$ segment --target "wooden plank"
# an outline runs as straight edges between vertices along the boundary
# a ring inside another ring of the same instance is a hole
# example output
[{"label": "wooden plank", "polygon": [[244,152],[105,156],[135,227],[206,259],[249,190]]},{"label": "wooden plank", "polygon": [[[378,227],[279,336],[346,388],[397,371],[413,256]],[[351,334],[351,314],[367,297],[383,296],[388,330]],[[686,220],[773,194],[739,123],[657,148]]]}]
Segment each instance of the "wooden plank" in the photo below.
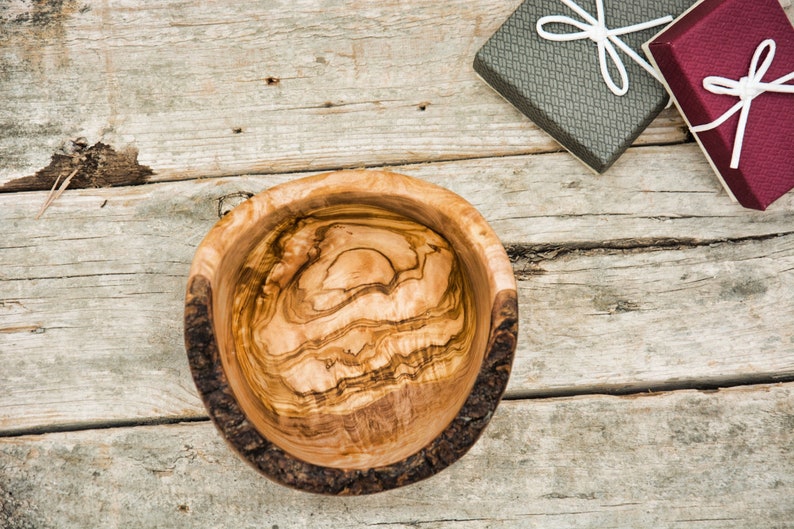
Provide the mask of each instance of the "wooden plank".
[{"label": "wooden plank", "polygon": [[[666,240],[706,242],[789,233],[794,205],[794,192],[784,196],[763,212],[744,209],[728,199],[696,144],[631,148],[605,175],[593,176],[585,167],[565,153],[395,166],[388,169],[422,178],[455,191],[474,205],[485,217],[504,242],[538,246],[563,244],[587,246],[615,243],[653,243]],[[169,233],[203,223],[196,231],[179,235],[180,242],[189,235],[196,244],[217,218],[218,201],[236,193],[256,193],[268,187],[309,174],[297,173],[200,180],[194,187],[184,182],[106,190],[67,191],[38,223],[33,220],[45,198],[45,194],[0,195],[2,203],[0,234],[8,242],[21,239],[58,238],[49,222],[69,231],[78,228],[64,225],[60,217],[79,223],[80,229],[91,229],[98,222],[108,230],[118,230],[114,223],[131,220],[138,226],[142,219],[174,224],[166,229]],[[228,198],[224,208],[234,204],[234,197]],[[106,207],[99,207],[107,199]]]},{"label": "wooden plank", "polygon": [[[512,397],[604,391],[628,391],[784,379],[794,376],[794,329],[783,316],[794,313],[794,236],[790,230],[794,196],[789,195],[765,213],[747,211],[716,195],[718,187],[706,167],[698,168],[694,146],[634,148],[609,176],[593,179],[565,154],[409,166],[397,169],[448,186],[476,204],[512,249],[520,282],[521,323],[517,356],[507,395]],[[185,280],[195,247],[223,210],[255,191],[297,175],[278,175],[166,183],[124,188],[67,191],[38,222],[33,218],[46,193],[21,193],[0,196],[0,358],[0,431],[7,432],[205,416],[187,369],[181,327]],[[691,182],[680,180],[690,170]],[[647,167],[641,175],[631,167]]]},{"label": "wooden plank", "polygon": [[[518,5],[519,0],[425,2],[417,0],[380,3],[357,1],[319,5],[313,0],[264,0],[231,4],[177,0],[147,4],[125,0],[89,0],[85,2],[13,2],[0,13],[0,101],[0,185],[43,169],[65,141],[84,136],[90,144],[101,141],[118,149],[131,145],[139,151],[139,163],[154,169],[153,180],[261,172],[277,172],[555,151],[561,147],[477,78],[471,66],[475,52]],[[641,144],[679,142],[686,137],[685,125],[674,109],[664,112],[637,141]]]},{"label": "wooden plank", "polygon": [[597,527],[773,528],[794,527],[794,385],[746,387],[707,393],[690,391],[639,397],[590,397],[502,402],[483,438],[456,464],[423,482],[377,495],[354,498],[326,497],[288,490],[263,478],[234,455],[209,423],[99,430],[0,439],[0,525],[7,527],[207,527],[385,527],[474,528]]},{"label": "wooden plank", "polygon": [[527,264],[519,289],[520,312],[519,353],[509,388],[517,396],[566,394],[571,393],[639,391],[687,387],[723,386],[749,382],[794,379],[794,328],[784,315],[794,314],[794,305],[790,295],[794,290],[794,236],[788,235],[769,239],[701,246],[624,250],[588,250],[538,257],[541,261]]}]

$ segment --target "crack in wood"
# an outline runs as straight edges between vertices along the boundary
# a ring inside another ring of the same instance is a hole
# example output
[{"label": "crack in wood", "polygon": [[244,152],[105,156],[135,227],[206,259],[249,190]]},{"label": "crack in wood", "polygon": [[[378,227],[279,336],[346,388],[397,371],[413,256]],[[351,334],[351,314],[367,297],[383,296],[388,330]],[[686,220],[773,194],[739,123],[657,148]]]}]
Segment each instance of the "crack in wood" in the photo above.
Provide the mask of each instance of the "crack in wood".
[{"label": "crack in wood", "polygon": [[682,380],[642,385],[616,385],[612,387],[603,384],[597,387],[587,386],[576,388],[546,388],[537,390],[513,391],[508,392],[503,396],[503,400],[536,400],[601,395],[632,398],[658,395],[679,391],[699,391],[705,393],[711,393],[731,388],[744,387],[794,382],[794,372],[786,374],[763,373],[752,375],[729,377],[715,377],[711,379]]},{"label": "crack in wood", "polygon": [[657,251],[672,251],[724,245],[760,242],[794,234],[792,231],[732,238],[708,239],[658,238],[639,239],[635,238],[589,243],[537,244],[505,243],[505,248],[518,280],[526,280],[545,273],[541,263],[569,256],[582,257],[600,255],[624,255]]},{"label": "crack in wood", "polygon": [[[27,277],[23,278],[19,277],[0,277],[0,282],[26,281],[66,280],[73,279],[98,277],[107,278],[113,278],[125,276],[155,276],[177,278],[184,279],[184,274],[172,274],[150,271],[141,271],[139,272],[104,272],[80,274],[59,275],[45,276]],[[94,299],[92,296],[84,299]]]},{"label": "crack in wood", "polygon": [[38,325],[19,325],[21,326],[16,326],[0,328],[0,334],[25,333],[41,334],[45,332],[44,328]]},{"label": "crack in wood", "polygon": [[416,527],[427,524],[448,523],[459,523],[483,521],[494,521],[494,519],[492,518],[475,517],[477,518],[442,518],[426,520],[402,521],[393,521],[385,522],[367,523],[366,526],[387,526],[394,525]]},{"label": "crack in wood", "polygon": [[13,437],[36,436],[58,433],[92,430],[104,430],[137,427],[176,425],[186,423],[204,423],[210,420],[206,414],[196,415],[168,417],[161,417],[100,422],[79,422],[64,424],[43,425],[36,427],[13,429],[0,433],[0,438]]},{"label": "crack in wood", "polygon": [[685,519],[675,520],[675,523],[686,523],[701,522],[724,521],[737,521],[740,519],[733,517],[717,517],[715,518],[703,518]]}]

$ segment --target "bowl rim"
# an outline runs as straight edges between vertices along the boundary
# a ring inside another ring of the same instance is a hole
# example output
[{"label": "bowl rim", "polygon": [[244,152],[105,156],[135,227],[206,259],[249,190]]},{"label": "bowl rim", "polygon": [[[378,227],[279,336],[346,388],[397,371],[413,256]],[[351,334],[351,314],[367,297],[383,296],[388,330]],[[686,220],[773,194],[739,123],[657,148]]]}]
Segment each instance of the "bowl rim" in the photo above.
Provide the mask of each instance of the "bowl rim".
[{"label": "bowl rim", "polygon": [[[217,222],[197,248],[191,267],[186,291],[184,321],[185,346],[194,382],[211,419],[231,448],[263,475],[283,485],[310,492],[339,495],[369,494],[409,484],[435,474],[463,456],[475,443],[490,420],[506,388],[517,343],[518,312],[516,282],[509,259],[499,239],[474,206],[452,191],[428,182],[394,172],[371,170],[347,170],[320,174],[289,181],[265,190],[239,205]],[[253,222],[290,205],[294,200],[296,188],[304,188],[300,201],[351,192],[381,197],[386,193],[400,200],[421,204],[432,209],[452,209],[454,215],[447,215],[462,231],[468,242],[481,247],[473,254],[484,257],[493,298],[487,346],[474,384],[463,405],[449,425],[427,445],[412,455],[397,462],[364,470],[350,470],[313,464],[295,457],[270,441],[249,421],[234,394],[224,369],[214,330],[213,303],[213,280],[218,256],[235,244],[231,235],[243,223]],[[217,241],[212,247],[206,243],[210,240]]]}]

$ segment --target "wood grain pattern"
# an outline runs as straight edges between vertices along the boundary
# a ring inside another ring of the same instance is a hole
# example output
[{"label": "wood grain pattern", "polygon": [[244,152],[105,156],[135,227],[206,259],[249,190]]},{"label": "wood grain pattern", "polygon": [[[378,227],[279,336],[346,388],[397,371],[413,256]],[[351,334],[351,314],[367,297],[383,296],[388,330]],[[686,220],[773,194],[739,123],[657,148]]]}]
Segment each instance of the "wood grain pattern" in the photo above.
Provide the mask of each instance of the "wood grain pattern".
[{"label": "wood grain pattern", "polygon": [[517,308],[514,276],[504,249],[483,218],[461,198],[444,189],[402,175],[375,171],[347,171],[304,178],[267,190],[234,209],[214,226],[197,250],[191,269],[186,305],[186,340],[194,377],[215,423],[244,457],[275,480],[307,490],[338,494],[372,492],[422,479],[454,461],[476,440],[505,389],[515,347]]},{"label": "wood grain pattern", "polygon": [[[406,457],[428,443],[450,422],[464,401],[481,359],[471,354],[476,325],[472,290],[449,243],[427,228],[399,215],[374,207],[344,206],[311,213],[268,235],[247,257],[235,292],[232,327],[236,354],[226,360],[236,363],[259,409],[246,412],[250,418],[258,410],[268,436],[306,460],[335,466],[367,468],[386,457],[389,463]],[[303,435],[291,442],[279,432],[299,427]],[[399,445],[383,450],[382,437],[399,439]],[[402,395],[397,401],[390,399],[372,405],[391,394]],[[428,388],[444,393],[441,404]],[[287,417],[296,417],[294,426],[286,426]]]}]

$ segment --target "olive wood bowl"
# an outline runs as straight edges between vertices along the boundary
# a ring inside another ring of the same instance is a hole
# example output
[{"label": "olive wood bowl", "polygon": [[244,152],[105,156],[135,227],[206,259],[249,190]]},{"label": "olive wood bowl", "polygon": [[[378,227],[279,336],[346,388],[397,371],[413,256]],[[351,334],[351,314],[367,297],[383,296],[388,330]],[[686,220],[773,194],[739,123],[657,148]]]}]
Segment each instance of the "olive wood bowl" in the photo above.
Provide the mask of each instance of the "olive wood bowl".
[{"label": "olive wood bowl", "polygon": [[394,488],[431,476],[458,459],[474,444],[491,417],[507,384],[517,338],[517,294],[511,264],[500,241],[480,214],[462,198],[446,189],[406,176],[380,171],[339,171],[296,180],[266,190],[233,209],[214,226],[197,249],[188,280],[185,315],[186,348],[193,377],[212,420],[235,451],[267,477],[290,487],[326,494],[364,494]]}]

